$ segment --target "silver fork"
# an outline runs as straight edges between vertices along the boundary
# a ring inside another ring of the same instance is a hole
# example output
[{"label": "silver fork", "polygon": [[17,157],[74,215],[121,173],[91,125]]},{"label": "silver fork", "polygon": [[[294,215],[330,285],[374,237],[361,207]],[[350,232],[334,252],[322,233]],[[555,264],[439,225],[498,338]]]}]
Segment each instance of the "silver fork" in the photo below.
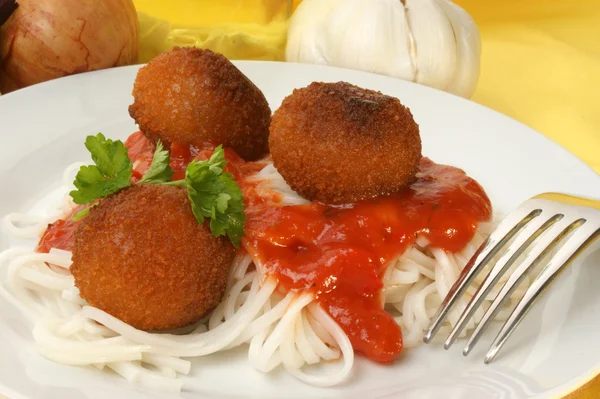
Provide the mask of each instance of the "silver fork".
[{"label": "silver fork", "polygon": [[[600,200],[589,199],[556,193],[544,193],[527,200],[504,219],[469,261],[458,279],[454,284],[438,309],[424,335],[423,341],[428,344],[438,331],[451,310],[484,267],[492,262],[493,257],[500,256],[460,316],[444,345],[447,350],[456,340],[485,298],[500,279],[522,254],[526,257],[518,265],[499,292],[470,337],[463,351],[463,355],[467,356],[481,336],[484,330],[529,271],[535,268],[548,255],[555,250],[540,273],[527,290],[510,315],[493,342],[484,359],[486,364],[494,359],[535,301],[556,278],[563,269],[583,253],[589,253],[600,245]],[[530,245],[538,238],[534,246]]]}]

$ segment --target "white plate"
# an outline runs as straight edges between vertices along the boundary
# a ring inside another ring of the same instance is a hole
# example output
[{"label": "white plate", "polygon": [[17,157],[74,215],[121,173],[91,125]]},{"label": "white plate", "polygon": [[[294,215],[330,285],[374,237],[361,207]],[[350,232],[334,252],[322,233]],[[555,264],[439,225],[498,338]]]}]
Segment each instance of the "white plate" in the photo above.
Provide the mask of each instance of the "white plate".
[{"label": "white plate", "polygon": [[[257,398],[333,398],[503,398],[552,397],[571,391],[600,372],[600,347],[597,343],[597,332],[600,328],[600,300],[596,282],[600,280],[600,267],[590,267],[591,260],[600,261],[600,254],[594,254],[587,262],[567,272],[518,329],[500,357],[491,365],[485,366],[482,361],[487,342],[481,342],[467,359],[461,356],[459,344],[447,353],[439,345],[423,346],[406,352],[393,366],[380,366],[360,358],[355,364],[352,378],[342,386],[324,389],[306,386],[281,371],[266,375],[252,369],[245,361],[246,350],[236,350],[195,360],[192,375],[186,379],[184,398],[250,397]],[[559,191],[600,198],[600,177],[567,151],[523,125],[469,101],[421,86],[381,76],[327,67],[261,62],[237,62],[238,67],[262,89],[274,110],[293,88],[305,86],[313,81],[346,81],[395,96],[411,109],[421,129],[423,153],[438,162],[461,166],[484,186],[497,210],[507,211],[532,195],[547,191]],[[88,159],[83,143],[85,135],[102,131],[107,137],[124,139],[136,129],[127,111],[137,67],[127,67],[79,75],[46,83],[0,97],[0,135],[2,142],[0,161],[0,217],[12,211],[27,211],[41,198],[59,185],[62,171],[69,163]],[[0,393],[13,398],[139,398],[148,396],[134,390],[120,377],[91,368],[83,369],[58,365],[44,359],[36,353],[29,327],[19,313],[8,304],[0,301]],[[10,245],[6,232],[0,234],[0,250]]]}]

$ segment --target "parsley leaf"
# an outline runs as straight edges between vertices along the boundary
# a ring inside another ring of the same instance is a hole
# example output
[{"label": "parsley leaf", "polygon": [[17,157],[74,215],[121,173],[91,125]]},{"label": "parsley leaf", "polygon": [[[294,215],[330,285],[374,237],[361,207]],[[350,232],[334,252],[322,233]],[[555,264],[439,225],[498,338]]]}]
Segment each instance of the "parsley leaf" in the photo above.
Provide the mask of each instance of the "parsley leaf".
[{"label": "parsley leaf", "polygon": [[242,192],[231,174],[222,171],[227,162],[224,157],[222,146],[218,146],[208,161],[193,161],[187,166],[185,180],[189,198],[192,205],[192,210],[197,220],[203,224],[205,216],[210,218],[210,228],[215,238],[226,234],[235,246],[239,247],[244,231],[245,216],[244,212],[245,206]]},{"label": "parsley leaf", "polygon": [[156,149],[150,166],[146,173],[143,176],[139,183],[144,184],[159,184],[171,181],[173,172],[169,164],[170,162],[170,156],[168,151],[164,150],[163,145],[159,140],[156,145]]},{"label": "parsley leaf", "polygon": [[70,194],[76,204],[84,204],[92,202],[97,199],[105,197],[131,185],[132,168],[132,164],[128,156],[127,149],[121,141],[114,141],[107,139],[100,132],[95,136],[87,136],[85,146],[90,152],[95,165],[82,166],[78,172],[75,179],[74,184],[77,189],[70,192]]}]

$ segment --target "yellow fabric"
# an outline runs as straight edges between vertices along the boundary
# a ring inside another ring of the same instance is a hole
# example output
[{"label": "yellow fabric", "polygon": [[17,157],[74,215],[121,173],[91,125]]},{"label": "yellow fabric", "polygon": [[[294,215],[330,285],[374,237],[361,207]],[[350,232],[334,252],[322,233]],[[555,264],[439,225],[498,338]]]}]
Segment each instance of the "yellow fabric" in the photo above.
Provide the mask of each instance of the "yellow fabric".
[{"label": "yellow fabric", "polygon": [[133,0],[137,10],[151,13],[176,25],[195,26],[219,25],[225,22],[229,24],[244,23],[251,23],[266,24],[279,15],[288,14],[291,7],[291,0],[178,0],[174,1],[152,0]]},{"label": "yellow fabric", "polygon": [[563,399],[598,399],[600,396],[600,377],[597,377],[591,381],[575,391],[563,397]]},{"label": "yellow fabric", "polygon": [[499,1],[455,0],[471,14],[479,27],[482,39],[482,66],[479,84],[473,100],[510,116],[534,128],[571,151],[600,173],[600,84],[600,0],[505,0]]},{"label": "yellow fabric", "polygon": [[230,59],[279,60],[283,60],[287,33],[287,21],[292,8],[291,0],[180,0],[174,1],[134,0],[139,15],[141,42],[139,61],[145,63],[157,55],[176,46],[193,46],[210,49],[223,54]]}]

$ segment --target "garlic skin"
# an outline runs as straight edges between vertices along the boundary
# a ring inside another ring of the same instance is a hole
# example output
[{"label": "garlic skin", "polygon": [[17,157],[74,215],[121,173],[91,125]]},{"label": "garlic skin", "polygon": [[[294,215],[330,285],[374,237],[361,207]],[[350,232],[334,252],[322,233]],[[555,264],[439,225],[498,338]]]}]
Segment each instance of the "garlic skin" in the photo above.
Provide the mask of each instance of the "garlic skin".
[{"label": "garlic skin", "polygon": [[426,85],[468,98],[473,94],[479,76],[481,49],[479,32],[473,20],[467,12],[449,0],[303,0],[291,18],[286,49],[286,61],[294,62],[322,64],[355,69],[382,74]]}]

